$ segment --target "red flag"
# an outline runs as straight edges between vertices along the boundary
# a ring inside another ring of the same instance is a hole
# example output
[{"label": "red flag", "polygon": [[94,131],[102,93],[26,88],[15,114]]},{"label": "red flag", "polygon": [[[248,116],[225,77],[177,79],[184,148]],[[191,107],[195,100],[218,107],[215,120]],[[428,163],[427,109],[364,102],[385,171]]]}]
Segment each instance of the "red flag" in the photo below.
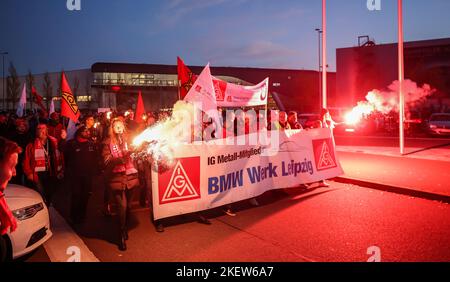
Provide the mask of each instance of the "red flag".
[{"label": "red flag", "polygon": [[141,95],[141,91],[139,91],[139,92],[136,109],[135,117],[135,121],[139,123],[144,121],[143,118],[144,113],[145,115],[145,110],[143,100]]},{"label": "red flag", "polygon": [[197,75],[193,74],[191,70],[184,64],[183,60],[179,57],[177,57],[177,68],[180,91],[180,99],[183,100],[194,83],[197,78]]},{"label": "red flag", "polygon": [[72,121],[77,122],[80,115],[80,112],[78,106],[67,81],[64,72],[62,72],[61,87],[61,115],[67,117],[72,120]]},{"label": "red flag", "polygon": [[33,99],[32,99],[42,110],[46,112],[46,109],[42,103],[43,99],[37,92],[34,86],[32,86],[32,90],[31,91]]}]

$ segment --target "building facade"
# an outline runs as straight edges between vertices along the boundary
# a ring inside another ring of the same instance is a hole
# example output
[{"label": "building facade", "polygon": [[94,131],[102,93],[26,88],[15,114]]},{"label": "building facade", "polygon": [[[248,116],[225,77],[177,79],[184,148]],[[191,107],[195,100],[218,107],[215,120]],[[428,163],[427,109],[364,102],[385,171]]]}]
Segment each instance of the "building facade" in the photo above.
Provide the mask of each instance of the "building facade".
[{"label": "building facade", "polygon": [[[166,108],[171,108],[178,99],[177,65],[136,64],[106,63],[95,63],[91,69],[93,76],[92,89],[98,89],[104,93],[103,97],[116,107],[124,109],[133,108],[140,90],[147,110],[156,110]],[[319,73],[315,71],[279,69],[246,68],[232,67],[211,67],[211,73],[216,77],[235,84],[250,85],[256,84],[268,77],[270,83],[269,90],[273,98],[269,102],[269,108],[274,107],[278,100],[278,107],[287,110],[296,110],[302,112],[317,112],[319,108]],[[335,73],[330,73],[328,94],[334,98],[335,86]],[[203,68],[202,66],[189,66],[193,73],[200,74]]]},{"label": "building facade", "polygon": [[[75,95],[80,109],[86,111],[95,111],[99,108],[111,108],[120,110],[135,109],[138,93],[141,91],[146,110],[153,111],[172,108],[178,99],[178,88],[177,65],[110,63],[94,63],[90,69],[86,69],[70,71],[65,71],[69,84]],[[210,67],[213,75],[228,82],[243,85],[254,85],[269,77],[269,102],[268,108],[275,108],[288,111],[293,110],[306,113],[318,112],[320,108],[320,76],[317,71],[301,70],[227,67]],[[48,108],[53,98],[56,110],[60,110],[60,84],[61,72],[34,75],[34,84],[39,94],[44,97],[44,103]],[[329,73],[328,77],[329,83],[328,94],[330,102],[334,100],[336,73]],[[37,106],[31,104],[31,93],[28,85],[27,110]],[[8,100],[6,109],[16,109],[18,98],[13,102]],[[202,71],[203,66],[188,66],[197,75]],[[19,76],[21,86],[27,81],[26,76]]]},{"label": "building facade", "polygon": [[[393,81],[398,80],[398,44],[370,44],[365,46],[346,48],[341,48],[336,50],[337,75],[337,93],[336,106],[349,107],[356,105],[357,102],[364,100],[368,92],[374,89],[385,90]],[[430,104],[434,105],[441,108],[450,105],[450,38],[409,42],[404,43],[405,79],[409,79],[415,82],[419,85],[426,83],[437,91],[429,99]]]}]

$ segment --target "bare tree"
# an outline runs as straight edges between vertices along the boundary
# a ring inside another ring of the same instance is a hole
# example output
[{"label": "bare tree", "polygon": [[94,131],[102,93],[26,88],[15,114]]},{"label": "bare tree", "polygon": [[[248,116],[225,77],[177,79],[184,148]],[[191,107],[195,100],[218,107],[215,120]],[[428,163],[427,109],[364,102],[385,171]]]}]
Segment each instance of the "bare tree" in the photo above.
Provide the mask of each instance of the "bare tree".
[{"label": "bare tree", "polygon": [[30,101],[30,109],[33,110],[33,98],[31,92],[33,85],[34,87],[35,79],[30,69],[26,77],[28,92],[28,96],[27,100]]},{"label": "bare tree", "polygon": [[[19,95],[20,89],[20,83],[16,69],[12,62],[10,62],[9,71],[10,74],[7,79],[7,95],[11,103],[13,108],[17,101]],[[7,104],[7,108],[9,108],[8,103]]]},{"label": "bare tree", "polygon": [[43,92],[46,98],[46,104],[48,110],[50,101],[53,97],[53,86],[51,81],[50,76],[48,72],[47,71],[44,75],[44,82],[42,86],[43,88]]},{"label": "bare tree", "polygon": [[78,93],[80,82],[79,78],[77,77],[79,76],[75,76],[74,79],[72,91],[74,93],[72,93],[75,99],[77,99]]},{"label": "bare tree", "polygon": [[87,104],[89,109],[91,109],[94,102],[96,102],[96,97],[94,97],[94,93],[92,92],[91,85],[91,79],[90,74],[87,74],[85,77],[85,94],[88,98]]},{"label": "bare tree", "polygon": [[58,75],[58,81],[57,96],[60,97],[62,96],[62,87],[61,89],[62,81],[62,74],[64,71],[65,70],[61,70],[61,71]]}]

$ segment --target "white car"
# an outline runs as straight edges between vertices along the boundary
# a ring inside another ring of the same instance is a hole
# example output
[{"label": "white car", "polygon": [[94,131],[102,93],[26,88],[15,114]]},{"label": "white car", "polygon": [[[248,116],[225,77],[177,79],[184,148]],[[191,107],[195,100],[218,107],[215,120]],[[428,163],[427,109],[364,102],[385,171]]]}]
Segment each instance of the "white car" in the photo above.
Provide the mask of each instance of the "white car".
[{"label": "white car", "polygon": [[40,194],[33,190],[19,185],[9,184],[5,190],[5,195],[7,203],[17,220],[18,225],[15,232],[9,233],[0,238],[0,259],[9,260],[18,258],[31,252],[36,249],[48,240],[52,235],[50,228],[49,212]]},{"label": "white car", "polygon": [[446,135],[450,135],[450,114],[448,113],[436,113],[432,114],[428,122],[428,128],[429,132],[433,135],[441,135],[439,136]]}]

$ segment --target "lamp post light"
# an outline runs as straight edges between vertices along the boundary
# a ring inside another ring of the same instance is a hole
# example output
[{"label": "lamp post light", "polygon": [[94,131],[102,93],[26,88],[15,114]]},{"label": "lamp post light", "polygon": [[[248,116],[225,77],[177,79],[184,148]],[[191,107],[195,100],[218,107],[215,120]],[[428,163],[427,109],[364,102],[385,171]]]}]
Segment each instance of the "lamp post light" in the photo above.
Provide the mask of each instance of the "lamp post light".
[{"label": "lamp post light", "polygon": [[7,109],[5,107],[5,99],[6,101],[5,93],[5,73],[4,56],[9,54],[7,53],[9,52],[2,52],[0,53],[2,56],[2,81],[3,79],[2,86],[2,91],[3,105],[3,109]]}]

